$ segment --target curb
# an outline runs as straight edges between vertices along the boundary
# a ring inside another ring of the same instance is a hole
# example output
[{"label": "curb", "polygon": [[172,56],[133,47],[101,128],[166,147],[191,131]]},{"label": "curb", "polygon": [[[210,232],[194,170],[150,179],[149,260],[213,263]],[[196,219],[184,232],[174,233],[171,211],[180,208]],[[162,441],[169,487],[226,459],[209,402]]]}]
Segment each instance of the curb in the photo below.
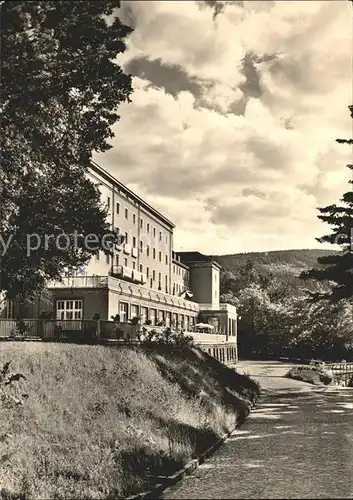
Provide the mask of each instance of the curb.
[{"label": "curb", "polygon": [[245,416],[241,414],[239,420],[233,429],[226,433],[220,438],[197,458],[190,461],[181,469],[172,475],[170,476],[160,476],[158,477],[161,482],[152,487],[150,490],[126,497],[124,497],[124,500],[151,500],[155,499],[165,490],[180,481],[185,475],[189,475],[198,469],[199,465],[203,464],[207,458],[214,454],[229,437],[243,424],[250,412],[254,407],[260,396],[260,394],[253,402],[249,401],[249,413]]}]

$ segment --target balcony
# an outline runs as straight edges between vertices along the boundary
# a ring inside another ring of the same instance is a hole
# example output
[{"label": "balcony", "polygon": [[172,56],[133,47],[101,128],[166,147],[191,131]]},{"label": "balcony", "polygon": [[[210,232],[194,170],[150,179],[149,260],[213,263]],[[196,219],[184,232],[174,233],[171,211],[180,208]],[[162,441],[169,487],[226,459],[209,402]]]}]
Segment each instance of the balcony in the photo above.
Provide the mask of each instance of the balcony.
[{"label": "balcony", "polygon": [[113,266],[111,272],[112,276],[116,276],[120,278],[123,278],[132,279],[133,277],[134,270],[127,266],[119,265],[117,266]]},{"label": "balcony", "polygon": [[126,243],[125,243],[123,248],[123,252],[126,254],[130,254],[131,252],[131,245]]},{"label": "balcony", "polygon": [[134,269],[127,266],[117,265],[119,266],[113,266],[111,273],[112,277],[117,277],[121,279],[130,281],[130,280],[135,283],[142,284],[146,283],[146,278],[144,274]]},{"label": "balcony", "polygon": [[218,310],[219,311],[227,311],[228,313],[237,314],[237,310],[235,306],[231,304],[225,303],[214,304],[210,303],[199,303],[200,310],[205,310],[214,311]]},{"label": "balcony", "polygon": [[72,277],[64,278],[60,281],[53,282],[47,286],[50,288],[56,288],[54,289],[61,288],[106,288],[108,285],[108,276],[74,276]]},{"label": "balcony", "polygon": [[137,257],[138,255],[138,251],[136,247],[133,247],[131,251],[132,258],[133,257]]}]

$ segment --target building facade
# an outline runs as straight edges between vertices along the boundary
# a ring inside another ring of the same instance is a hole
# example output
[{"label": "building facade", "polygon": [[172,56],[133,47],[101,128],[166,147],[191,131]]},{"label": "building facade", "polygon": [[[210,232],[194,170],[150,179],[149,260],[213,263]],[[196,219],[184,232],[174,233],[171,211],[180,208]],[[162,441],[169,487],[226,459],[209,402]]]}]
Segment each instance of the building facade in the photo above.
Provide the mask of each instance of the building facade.
[{"label": "building facade", "polygon": [[[47,294],[28,312],[27,316],[38,316],[45,311],[50,313],[58,320],[89,319],[98,314],[102,320],[108,320],[118,315],[121,323],[127,322],[138,316],[141,324],[164,325],[192,332],[198,342],[209,346],[225,343],[236,347],[237,332],[235,307],[227,304],[220,304],[220,266],[210,258],[197,252],[173,252],[173,231],[175,227],[171,221],[130,190],[97,164],[93,163],[88,176],[99,187],[102,202],[107,206],[109,226],[123,236],[124,241],[107,251],[99,251],[84,268],[79,268],[75,274],[49,285]],[[201,321],[211,324],[213,328],[209,334],[194,333],[196,323]],[[9,306],[5,312],[9,314]]]}]

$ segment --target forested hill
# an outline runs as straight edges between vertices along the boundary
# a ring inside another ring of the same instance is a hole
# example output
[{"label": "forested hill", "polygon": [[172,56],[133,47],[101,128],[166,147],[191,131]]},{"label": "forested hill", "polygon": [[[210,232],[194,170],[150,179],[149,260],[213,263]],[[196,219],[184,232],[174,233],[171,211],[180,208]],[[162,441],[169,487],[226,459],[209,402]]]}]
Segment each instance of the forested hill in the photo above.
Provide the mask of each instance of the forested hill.
[{"label": "forested hill", "polygon": [[304,249],[302,250],[287,250],[263,252],[257,252],[243,253],[228,255],[216,255],[210,256],[222,266],[224,271],[237,269],[250,261],[256,266],[278,267],[291,267],[299,272],[305,269],[315,267],[319,267],[316,260],[320,257],[336,253],[331,250],[313,249]]},{"label": "forested hill", "polygon": [[249,285],[261,284],[261,287],[269,288],[265,283],[272,283],[272,287],[280,289],[286,289],[285,294],[296,295],[304,295],[304,290],[319,291],[327,290],[328,283],[320,283],[309,280],[303,281],[300,277],[302,272],[314,267],[321,268],[316,259],[328,255],[330,255],[335,252],[329,250],[313,249],[305,250],[290,250],[248,253],[218,256],[211,257],[222,266],[220,289],[221,293],[221,300],[228,301],[232,295],[237,296],[241,290],[246,289]]}]

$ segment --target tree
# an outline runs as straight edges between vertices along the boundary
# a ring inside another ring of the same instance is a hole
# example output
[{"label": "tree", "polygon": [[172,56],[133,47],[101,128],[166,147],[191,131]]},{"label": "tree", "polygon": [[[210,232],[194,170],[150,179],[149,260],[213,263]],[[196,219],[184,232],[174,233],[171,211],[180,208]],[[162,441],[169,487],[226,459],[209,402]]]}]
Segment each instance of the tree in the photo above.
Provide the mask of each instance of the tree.
[{"label": "tree", "polygon": [[[321,269],[313,269],[300,275],[304,279],[312,279],[320,281],[328,281],[332,284],[330,292],[312,294],[313,301],[324,299],[335,302],[345,299],[349,299],[353,300],[353,190],[351,189],[344,194],[339,205],[334,204],[319,209],[320,213],[319,218],[331,226],[333,232],[317,239],[321,242],[327,242],[331,244],[337,244],[341,246],[341,251],[335,254],[318,258],[318,263],[326,266]],[[338,143],[353,145],[353,139],[337,139]],[[353,119],[353,106],[349,106],[352,119]],[[346,166],[353,172],[353,165],[350,164]],[[353,179],[348,182],[353,185]]]},{"label": "tree", "polygon": [[353,352],[353,332],[352,328],[353,322],[353,310],[351,304],[346,300],[342,300],[336,303],[325,304],[324,300],[313,304],[304,298],[293,304],[293,317],[297,320],[293,322],[291,330],[291,339],[290,348],[291,354],[303,358],[316,357],[322,359],[334,359],[339,360],[343,358],[352,358]]},{"label": "tree", "polygon": [[[0,230],[0,243],[11,240],[7,252],[0,245],[0,290],[6,290],[8,297],[29,297],[43,289],[48,280],[59,279],[65,270],[85,264],[95,251],[102,247],[101,243],[109,228],[106,222],[106,209],[101,205],[98,189],[86,176],[93,152],[103,152],[110,148],[109,140],[114,136],[111,127],[120,118],[117,113],[120,103],[130,101],[129,96],[132,91],[130,75],[124,74],[115,57],[126,50],[125,39],[132,29],[122,24],[116,14],[121,2],[100,0],[92,2],[80,1],[73,2],[61,1],[31,2],[7,1],[2,4],[1,65],[2,82],[1,111]],[[61,250],[54,241],[28,256],[27,247],[28,234],[37,233],[43,242],[45,235],[67,234],[72,244],[75,231],[81,236],[79,242],[67,250]],[[96,235],[100,245],[87,248],[83,238],[91,233]]]}]

